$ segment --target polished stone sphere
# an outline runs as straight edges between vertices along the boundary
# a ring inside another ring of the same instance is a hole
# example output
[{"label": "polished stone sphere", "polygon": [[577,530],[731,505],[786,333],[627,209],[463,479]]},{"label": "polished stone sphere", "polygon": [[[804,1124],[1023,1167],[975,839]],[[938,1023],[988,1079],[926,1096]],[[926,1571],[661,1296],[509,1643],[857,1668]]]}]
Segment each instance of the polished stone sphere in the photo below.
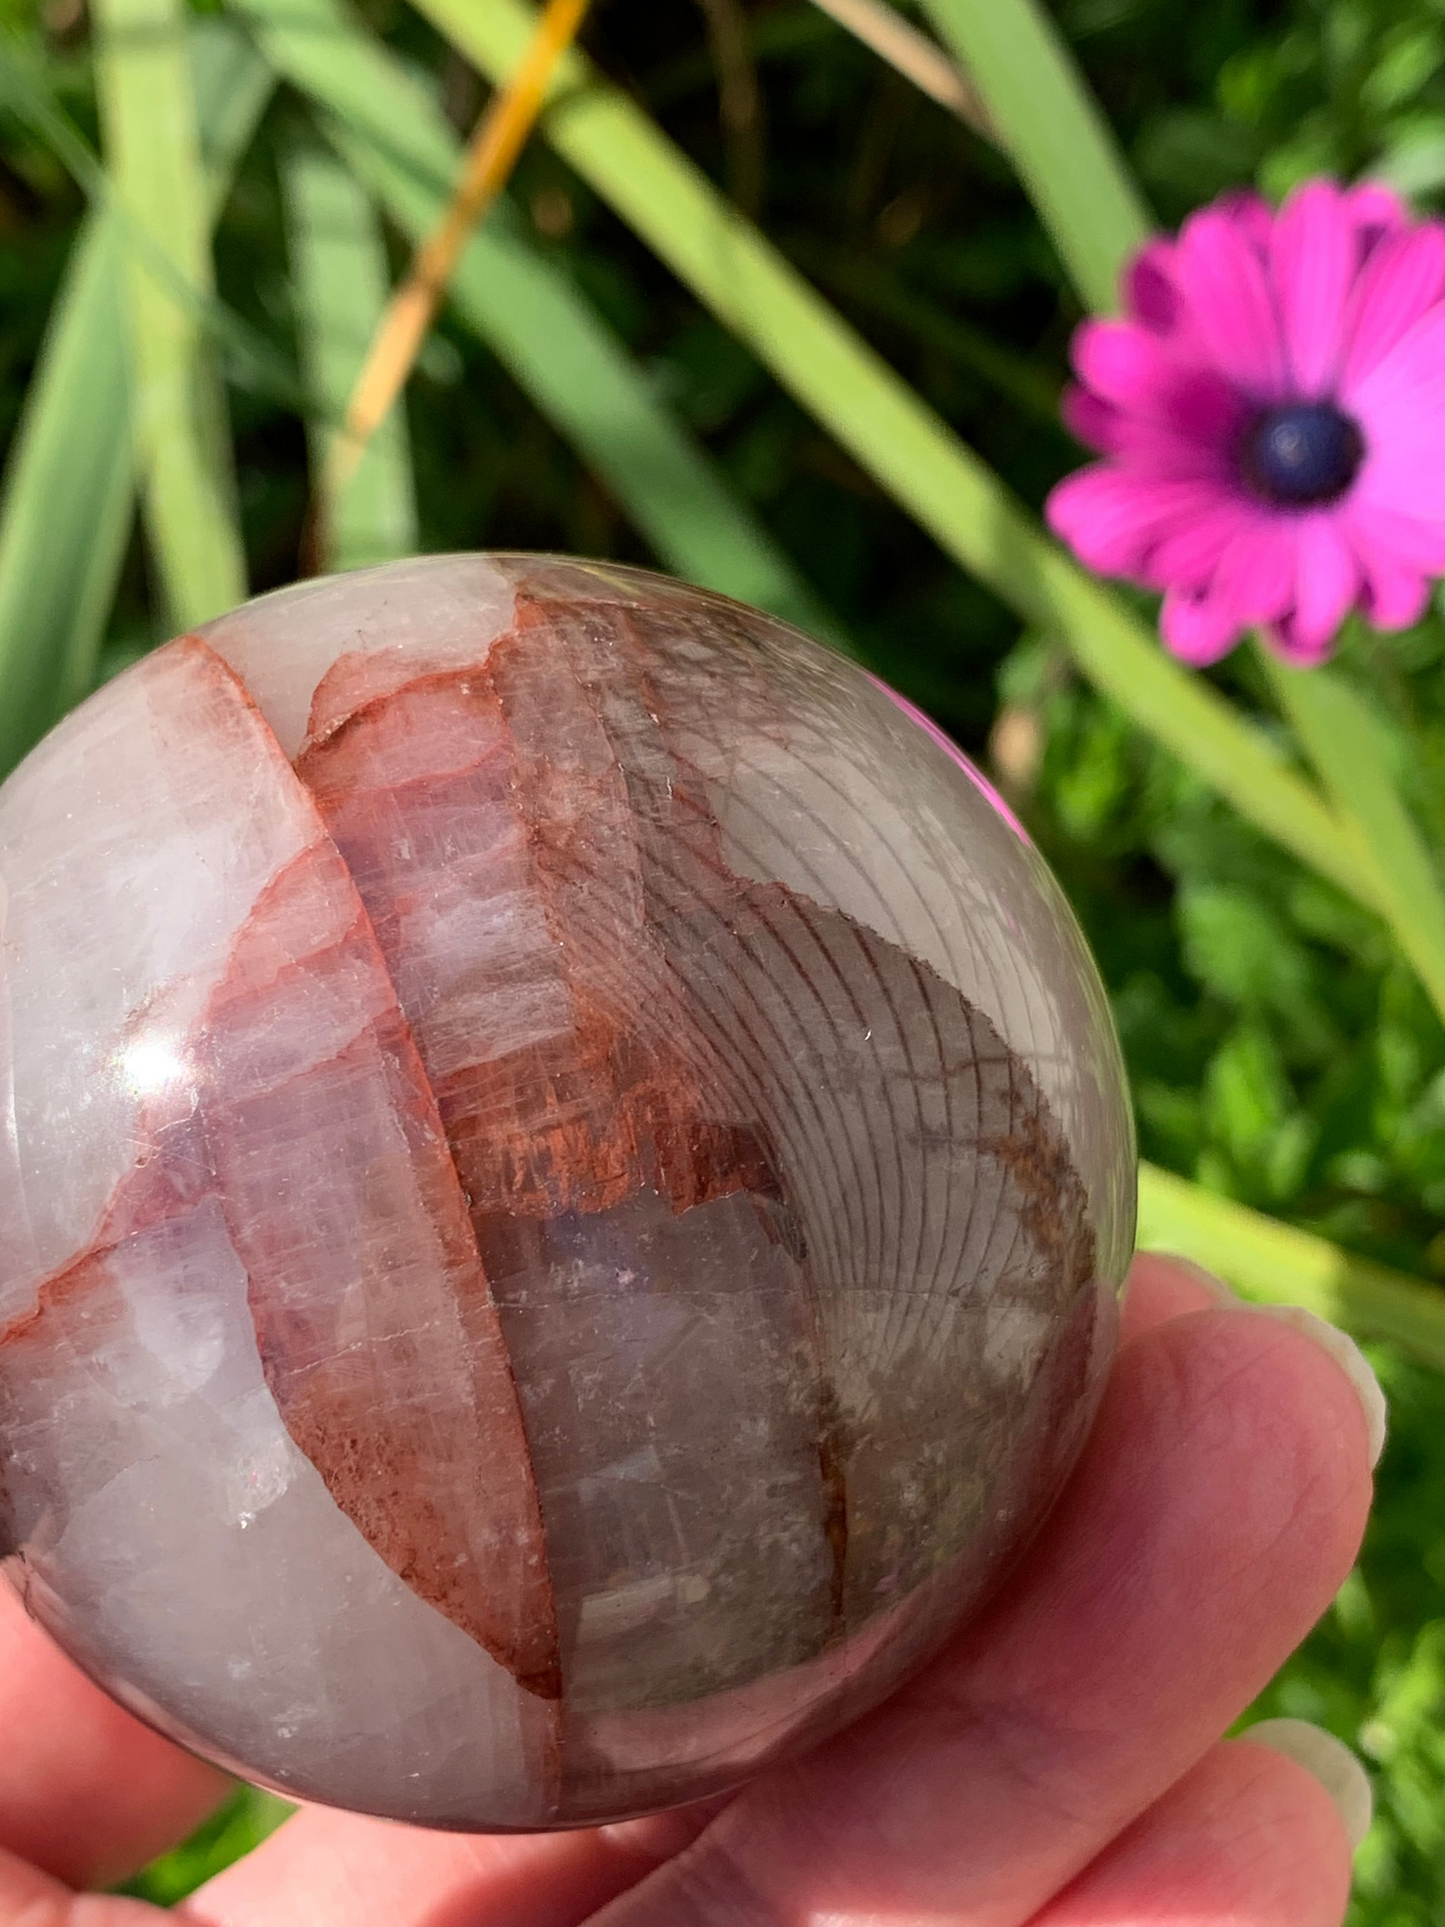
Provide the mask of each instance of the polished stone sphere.
[{"label": "polished stone sphere", "polygon": [[642,571],[544,558],[463,556],[418,560],[274,593],[144,658],[65,720],[0,789],[0,1554],[33,1616],[127,1707],[203,1754],[295,1795],[441,1827],[534,1828],[613,1818],[711,1793],[831,1731],[895,1687],[963,1621],[1043,1518],[1082,1442],[1107,1362],[1133,1221],[1133,1146],[1119,1057],[1098,978],[1057,887],[998,797],[932,725],[861,670],[768,617]]}]

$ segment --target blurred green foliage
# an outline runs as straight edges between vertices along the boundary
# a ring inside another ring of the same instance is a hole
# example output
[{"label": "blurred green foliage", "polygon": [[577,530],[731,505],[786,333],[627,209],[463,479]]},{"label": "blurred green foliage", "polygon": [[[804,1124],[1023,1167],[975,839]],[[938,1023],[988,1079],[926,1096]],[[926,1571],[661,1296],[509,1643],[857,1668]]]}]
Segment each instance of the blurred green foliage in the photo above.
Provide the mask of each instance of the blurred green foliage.
[{"label": "blurred green foliage", "polygon": [[[1445,1035],[1374,919],[1253,832],[1079,679],[1055,638],[1020,634],[1013,618],[953,566],[540,142],[525,153],[512,194],[530,242],[595,305],[870,661],[992,765],[1064,881],[1101,959],[1133,1075],[1144,1154],[1170,1169],[1404,1269],[1445,1281]],[[1003,159],[800,0],[715,0],[714,7],[599,0],[587,48],[748,211],[947,421],[1034,504],[1079,456],[1053,416],[1077,305]],[[1253,180],[1275,194],[1312,171],[1385,172],[1427,208],[1445,198],[1445,0],[1057,0],[1056,11],[1161,217],[1172,223],[1212,193]],[[1271,1688],[1261,1709],[1319,1719],[1364,1751],[1376,1776],[1380,1819],[1360,1859],[1354,1927],[1426,1927],[1445,1918],[1445,1381],[1380,1352],[1394,1423],[1365,1560],[1325,1622]],[[620,507],[475,335],[448,312],[426,348],[406,401],[422,548],[552,548],[654,561]],[[11,437],[84,202],[59,159],[28,125],[0,110],[0,442]],[[298,97],[280,88],[241,166],[216,232],[219,297],[294,368],[304,345],[285,237],[284,165],[311,134]],[[278,585],[308,566],[307,455],[303,423],[252,367],[228,367],[240,510],[253,589]],[[1342,667],[1394,732],[1422,819],[1445,848],[1445,619],[1435,614],[1402,639],[1349,638]],[[0,27],[43,62],[49,85],[90,141],[99,140],[83,0],[0,0]],[[360,10],[465,131],[486,90],[403,0],[364,0]],[[279,1805],[243,1795],[192,1842],[129,1889],[169,1903],[270,1829]],[[116,668],[165,634],[165,617],[139,541],[133,540],[105,642],[104,667]],[[726,116],[711,17],[732,7],[755,82],[756,112]],[[1222,685],[1267,708],[1257,668],[1243,651],[1216,673]],[[386,231],[393,270],[405,249]]]},{"label": "blurred green foliage", "polygon": [[[1005,663],[999,748],[1026,746],[1038,761],[1026,815],[1082,916],[1108,981],[1132,1074],[1143,1154],[1211,1187],[1410,1270],[1441,1277],[1445,1261],[1445,1038],[1423,992],[1365,913],[1285,857],[1125,727],[1111,708],[1069,676],[1059,649],[1033,640]],[[1370,1351],[1391,1403],[1391,1430],[1366,1549],[1339,1602],[1248,1717],[1283,1713],[1319,1721],[1361,1750],[1371,1768],[1378,1801],[1376,1825],[1359,1859],[1352,1927],[1433,1927],[1445,1914],[1445,1381],[1381,1347]],[[1391,672],[1357,639],[1346,649],[1346,665],[1375,696],[1393,683],[1397,722],[1430,736],[1430,714],[1445,695],[1438,669],[1445,628],[1435,616],[1392,652]]]}]

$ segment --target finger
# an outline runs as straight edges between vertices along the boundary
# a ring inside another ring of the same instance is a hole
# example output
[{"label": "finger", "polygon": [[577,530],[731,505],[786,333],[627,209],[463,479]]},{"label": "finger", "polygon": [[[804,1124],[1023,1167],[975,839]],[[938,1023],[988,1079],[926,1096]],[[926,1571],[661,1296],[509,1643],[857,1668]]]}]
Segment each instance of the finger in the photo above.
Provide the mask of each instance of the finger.
[{"label": "finger", "polygon": [[224,1776],[153,1733],[83,1676],[27,1614],[9,1584],[0,1584],[0,1845],[76,1888],[115,1884],[192,1830],[225,1796],[230,1784]]},{"label": "finger", "polygon": [[[1137,1253],[1130,1268],[1120,1323],[1120,1346],[1158,1325],[1197,1310],[1216,1308],[1240,1309],[1244,1302],[1223,1281],[1189,1259],[1157,1253]],[[1352,1337],[1303,1307],[1275,1301],[1251,1306],[1256,1312],[1302,1328],[1324,1347],[1353,1383],[1366,1409],[1371,1446],[1371,1467],[1378,1461],[1386,1440],[1388,1412],[1384,1395],[1369,1363]]]},{"label": "finger", "polygon": [[1018,1927],[1195,1763],[1267,1680],[1337,1591],[1358,1546],[1370,1495],[1368,1425],[1357,1393],[1329,1355],[1298,1329],[1248,1311],[1209,1310],[1157,1324],[1122,1351],[1083,1463],[1051,1525],[986,1619],[921,1681],[797,1768],[770,1776],[737,1798],[686,1853],[601,1914],[598,1927],[752,1927],[759,1921],[846,1917],[967,1919],[972,1927]]},{"label": "finger", "polygon": [[0,1927],[159,1927],[164,1914],[144,1903],[94,1894],[76,1894],[66,1883],[0,1848]]},{"label": "finger", "polygon": [[1352,1854],[1338,1810],[1319,1781],[1289,1759],[1246,1740],[1219,1745],[1033,1919],[1032,1927],[1175,1927],[1182,1922],[1204,1927],[1340,1927],[1348,1904]]},{"label": "finger", "polygon": [[186,1918],[209,1927],[423,1927],[485,1920],[490,1927],[567,1927],[586,1919],[688,1844],[723,1803],[716,1800],[704,1806],[614,1827],[551,1835],[473,1836],[439,1834],[319,1808],[303,1808],[252,1854],[215,1878],[187,1901]]},{"label": "finger", "polygon": [[1194,1311],[1239,1303],[1223,1283],[1190,1260],[1148,1251],[1136,1254],[1129,1273],[1121,1316],[1120,1346],[1159,1324]]}]

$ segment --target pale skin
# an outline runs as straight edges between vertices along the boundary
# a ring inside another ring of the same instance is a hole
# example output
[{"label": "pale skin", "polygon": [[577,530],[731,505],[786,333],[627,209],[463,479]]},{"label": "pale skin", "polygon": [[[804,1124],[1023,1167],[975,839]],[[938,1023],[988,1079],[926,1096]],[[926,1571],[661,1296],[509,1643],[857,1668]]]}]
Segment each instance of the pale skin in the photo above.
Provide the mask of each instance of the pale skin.
[{"label": "pale skin", "polygon": [[[1310,1337],[1282,1323],[1219,1304],[1199,1278],[1162,1258],[1140,1258],[1133,1269],[1120,1352],[1095,1432],[1060,1508],[992,1608],[915,1683],[849,1733],[729,1799],[644,1822],[586,1832],[520,1838],[441,1836],[310,1807],[171,1915],[200,1927],[805,1927],[1323,1927],[1338,1927],[1346,1908],[1350,1853],[1342,1825],[1323,1787],[1291,1759],[1224,1732],[1328,1605],[1358,1550],[1371,1491],[1366,1419],[1348,1379]],[[87,1891],[122,1878],[192,1829],[226,1791],[219,1776],[132,1721],[68,1664],[0,1586],[0,1927],[143,1927],[164,1917],[144,1904]]]}]

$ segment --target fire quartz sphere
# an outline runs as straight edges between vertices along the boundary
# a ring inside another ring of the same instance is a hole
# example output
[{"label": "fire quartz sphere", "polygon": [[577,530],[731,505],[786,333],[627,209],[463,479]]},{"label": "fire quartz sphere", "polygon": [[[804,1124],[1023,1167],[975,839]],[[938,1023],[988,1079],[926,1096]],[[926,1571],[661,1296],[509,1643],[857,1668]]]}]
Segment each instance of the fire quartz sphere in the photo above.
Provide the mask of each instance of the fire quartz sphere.
[{"label": "fire quartz sphere", "polygon": [[1044,1515],[1081,1443],[1109,1355],[1133,1212],[1132,1140],[1117,1049],[1096,973],[1054,882],[988,786],[928,723],[866,674],[769,617],[647,573],[547,558],[459,556],[417,560],[271,594],[145,657],[65,720],[0,789],[0,1552],[32,1615],[127,1707],[197,1751],[295,1795],[441,1827],[522,1829],[608,1819],[709,1794],[827,1733],[890,1691],[963,1620]]}]

